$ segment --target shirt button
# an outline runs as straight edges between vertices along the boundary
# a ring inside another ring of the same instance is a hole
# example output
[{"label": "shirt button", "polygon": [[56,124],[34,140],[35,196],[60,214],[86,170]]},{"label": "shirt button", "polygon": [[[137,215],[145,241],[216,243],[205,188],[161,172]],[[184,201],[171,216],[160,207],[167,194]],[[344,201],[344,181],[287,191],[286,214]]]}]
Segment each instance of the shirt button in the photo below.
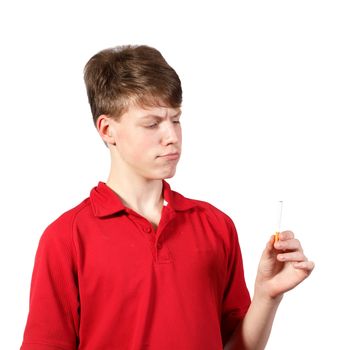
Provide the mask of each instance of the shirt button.
[{"label": "shirt button", "polygon": [[162,243],[160,242],[157,243],[157,248],[160,249],[162,248]]},{"label": "shirt button", "polygon": [[149,227],[145,227],[144,230],[146,233],[151,233],[152,229]]}]

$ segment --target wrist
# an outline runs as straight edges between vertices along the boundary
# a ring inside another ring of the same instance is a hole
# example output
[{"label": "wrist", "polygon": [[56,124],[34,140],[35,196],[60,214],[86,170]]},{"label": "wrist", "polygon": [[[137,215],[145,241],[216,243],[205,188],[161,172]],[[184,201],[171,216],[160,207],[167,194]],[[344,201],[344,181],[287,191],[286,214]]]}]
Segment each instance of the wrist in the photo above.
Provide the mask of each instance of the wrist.
[{"label": "wrist", "polygon": [[253,298],[255,301],[261,304],[274,306],[279,304],[282,300],[284,295],[282,292],[282,294],[272,295],[267,292],[264,288],[259,288],[255,287]]}]

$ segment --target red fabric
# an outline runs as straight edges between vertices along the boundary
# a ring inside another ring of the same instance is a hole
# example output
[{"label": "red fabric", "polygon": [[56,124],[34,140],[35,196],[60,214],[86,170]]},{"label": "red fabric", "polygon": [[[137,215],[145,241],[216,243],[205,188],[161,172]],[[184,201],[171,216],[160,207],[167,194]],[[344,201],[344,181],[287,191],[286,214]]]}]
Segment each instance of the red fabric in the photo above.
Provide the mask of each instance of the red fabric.
[{"label": "red fabric", "polygon": [[208,203],[188,199],[171,190],[168,183],[164,182],[164,198],[168,203],[163,209],[159,228],[155,231],[147,220],[123,205],[116,194],[102,182],[91,191],[90,197],[73,209],[65,213],[47,228],[40,241],[36,257],[31,286],[30,309],[21,350],[118,350],[173,350],[185,349],[218,350],[223,348],[222,343],[245,315],[251,301],[244,280],[242,260],[236,230],[230,218]]}]

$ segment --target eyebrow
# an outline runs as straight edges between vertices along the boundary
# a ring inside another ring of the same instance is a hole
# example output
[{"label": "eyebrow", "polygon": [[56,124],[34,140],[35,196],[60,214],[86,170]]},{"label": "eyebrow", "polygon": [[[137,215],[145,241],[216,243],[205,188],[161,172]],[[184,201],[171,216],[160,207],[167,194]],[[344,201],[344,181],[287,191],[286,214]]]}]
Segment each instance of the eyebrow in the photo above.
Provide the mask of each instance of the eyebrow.
[{"label": "eyebrow", "polygon": [[[166,116],[162,116],[157,114],[147,114],[141,117],[142,120],[154,118],[157,119],[162,119],[166,118]],[[182,113],[182,111],[179,111],[179,112],[173,115],[169,116],[169,118],[173,118],[180,117]]]}]

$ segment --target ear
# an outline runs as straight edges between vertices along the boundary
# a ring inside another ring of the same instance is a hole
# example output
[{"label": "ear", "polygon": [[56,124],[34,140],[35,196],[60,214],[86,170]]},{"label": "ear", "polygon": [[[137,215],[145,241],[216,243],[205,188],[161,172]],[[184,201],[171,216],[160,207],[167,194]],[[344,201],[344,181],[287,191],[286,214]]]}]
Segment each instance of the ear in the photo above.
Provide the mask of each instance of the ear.
[{"label": "ear", "polygon": [[116,145],[116,141],[112,124],[113,120],[112,118],[106,115],[102,115],[97,118],[96,126],[97,130],[103,141],[107,144]]}]

